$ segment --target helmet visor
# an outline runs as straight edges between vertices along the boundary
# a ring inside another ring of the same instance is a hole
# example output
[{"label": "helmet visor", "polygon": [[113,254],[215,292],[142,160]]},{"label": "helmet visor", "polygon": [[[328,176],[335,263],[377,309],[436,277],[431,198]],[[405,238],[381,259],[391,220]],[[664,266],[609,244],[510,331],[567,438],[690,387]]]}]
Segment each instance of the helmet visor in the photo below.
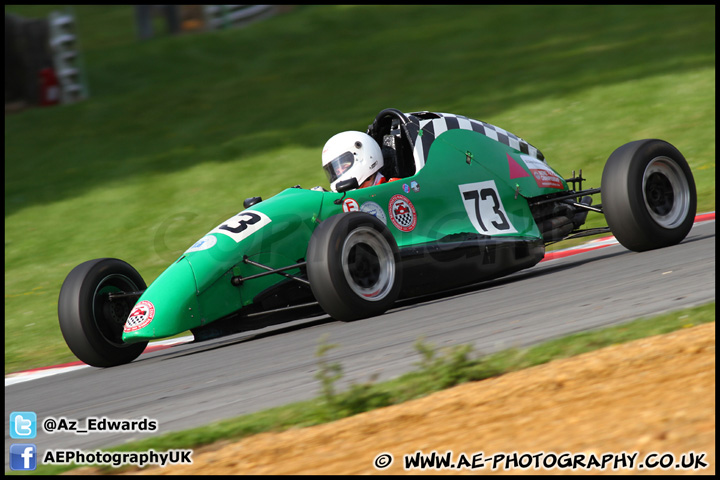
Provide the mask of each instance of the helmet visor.
[{"label": "helmet visor", "polygon": [[330,162],[323,166],[328,179],[331,184],[351,168],[354,162],[354,156],[351,152],[347,151],[334,159]]}]

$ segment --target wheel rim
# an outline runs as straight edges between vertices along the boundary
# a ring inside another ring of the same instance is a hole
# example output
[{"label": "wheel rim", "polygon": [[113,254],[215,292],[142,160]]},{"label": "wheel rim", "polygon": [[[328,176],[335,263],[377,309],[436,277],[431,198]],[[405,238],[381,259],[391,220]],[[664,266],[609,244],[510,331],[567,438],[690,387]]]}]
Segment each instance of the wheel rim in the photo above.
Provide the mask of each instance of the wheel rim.
[{"label": "wheel rim", "polygon": [[343,244],[342,253],[342,268],[348,284],[354,293],[369,301],[379,301],[385,298],[390,292],[394,284],[395,274],[395,266],[393,252],[385,238],[377,231],[369,227],[360,227],[350,233]]},{"label": "wheel rim", "polygon": [[122,340],[123,327],[135,302],[130,299],[117,299],[112,301],[108,298],[110,293],[123,292],[131,292],[139,290],[138,286],[127,276],[119,274],[113,274],[105,277],[98,283],[93,296],[93,318],[100,333],[108,342],[118,346],[128,346]]},{"label": "wheel rim", "polygon": [[690,195],[687,178],[678,164],[668,157],[656,157],[646,167],[643,177],[643,195],[647,211],[658,225],[668,229],[676,227],[684,221],[689,211]]}]

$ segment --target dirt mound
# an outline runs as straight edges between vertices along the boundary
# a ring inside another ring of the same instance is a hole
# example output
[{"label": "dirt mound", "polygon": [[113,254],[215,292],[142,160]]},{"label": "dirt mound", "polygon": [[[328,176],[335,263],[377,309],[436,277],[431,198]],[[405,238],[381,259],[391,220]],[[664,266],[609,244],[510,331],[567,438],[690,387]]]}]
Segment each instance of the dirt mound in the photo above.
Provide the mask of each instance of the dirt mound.
[{"label": "dirt mound", "polygon": [[[404,456],[420,452],[429,458],[433,451],[442,456],[451,451],[450,460],[461,468],[413,469],[414,473],[503,473],[520,474],[548,472],[541,465],[563,465],[572,458],[590,467],[593,458],[607,458],[606,469],[556,469],[555,473],[627,473],[631,456],[637,452],[632,470],[637,473],[711,474],[715,472],[715,323],[711,323],[615,346],[479,382],[468,383],[415,401],[370,412],[328,424],[278,433],[261,434],[233,443],[221,443],[193,452],[193,465],[146,469],[140,474],[393,474],[404,473]],[[700,470],[675,468],[676,463],[700,459],[708,466]],[[673,461],[670,470],[639,468],[639,464],[647,460],[649,465],[661,461]],[[378,471],[373,462],[386,463],[390,459],[379,454],[390,454],[394,461],[386,468]],[[626,461],[613,470],[614,453],[620,460],[624,451]],[[498,453],[506,454],[492,470],[493,460]],[[473,461],[477,467],[484,458],[486,466],[472,471]]]}]

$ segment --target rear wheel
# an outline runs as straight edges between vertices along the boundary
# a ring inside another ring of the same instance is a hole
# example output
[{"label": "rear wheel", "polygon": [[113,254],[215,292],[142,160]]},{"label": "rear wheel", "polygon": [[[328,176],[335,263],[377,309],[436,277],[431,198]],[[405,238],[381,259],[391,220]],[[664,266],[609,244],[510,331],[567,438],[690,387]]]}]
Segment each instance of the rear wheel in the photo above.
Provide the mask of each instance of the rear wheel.
[{"label": "rear wheel", "polygon": [[330,217],[319,225],[310,239],[307,258],[307,272],[313,294],[324,311],[337,320],[348,321],[379,315],[392,306],[399,294],[401,283],[398,248],[392,235],[381,221],[369,214],[358,212],[351,212]]},{"label": "rear wheel", "polygon": [[686,159],[674,146],[662,140],[648,139],[629,143],[615,150],[608,160],[603,171],[601,187],[603,210],[612,233],[622,245],[631,250],[642,251],[674,245],[680,242],[687,236],[694,222],[697,200],[694,179]]},{"label": "rear wheel", "polygon": [[143,352],[148,342],[128,344],[122,341],[123,326],[135,302],[135,297],[110,300],[109,293],[142,291],[146,288],[146,284],[138,272],[126,262],[111,257],[87,261],[77,266],[67,276],[61,288],[58,304],[58,316],[62,334],[69,348],[82,361],[95,367],[109,367],[131,362]]}]

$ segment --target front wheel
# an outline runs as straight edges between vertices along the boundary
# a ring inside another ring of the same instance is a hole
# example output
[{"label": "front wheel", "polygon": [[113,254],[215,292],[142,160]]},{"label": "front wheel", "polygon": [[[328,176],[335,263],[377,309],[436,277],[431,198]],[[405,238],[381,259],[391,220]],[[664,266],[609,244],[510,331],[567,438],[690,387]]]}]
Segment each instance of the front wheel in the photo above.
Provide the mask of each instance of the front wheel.
[{"label": "front wheel", "polygon": [[401,274],[398,249],[395,240],[384,224],[374,216],[360,212],[351,212],[333,216],[325,220],[316,228],[309,242],[307,258],[307,272],[313,294],[324,311],[337,320],[348,321],[380,315],[390,308],[399,295],[401,284]]},{"label": "front wheel", "polygon": [[634,251],[642,251],[674,245],[682,241],[688,234],[693,224],[696,211],[697,197],[693,175],[684,156],[670,143],[655,139],[631,142],[616,149],[609,158],[603,171],[601,185],[603,210],[612,233],[623,246]]},{"label": "front wheel", "polygon": [[82,361],[92,366],[101,367],[110,367],[131,362],[143,352],[148,342],[128,344],[122,341],[123,327],[136,299],[131,297],[110,300],[109,293],[134,292],[145,290],[146,285],[139,273],[130,265],[124,261],[112,258],[103,258],[87,261],[77,266],[69,273],[61,287],[58,304],[58,315],[61,331],[70,350]]}]

